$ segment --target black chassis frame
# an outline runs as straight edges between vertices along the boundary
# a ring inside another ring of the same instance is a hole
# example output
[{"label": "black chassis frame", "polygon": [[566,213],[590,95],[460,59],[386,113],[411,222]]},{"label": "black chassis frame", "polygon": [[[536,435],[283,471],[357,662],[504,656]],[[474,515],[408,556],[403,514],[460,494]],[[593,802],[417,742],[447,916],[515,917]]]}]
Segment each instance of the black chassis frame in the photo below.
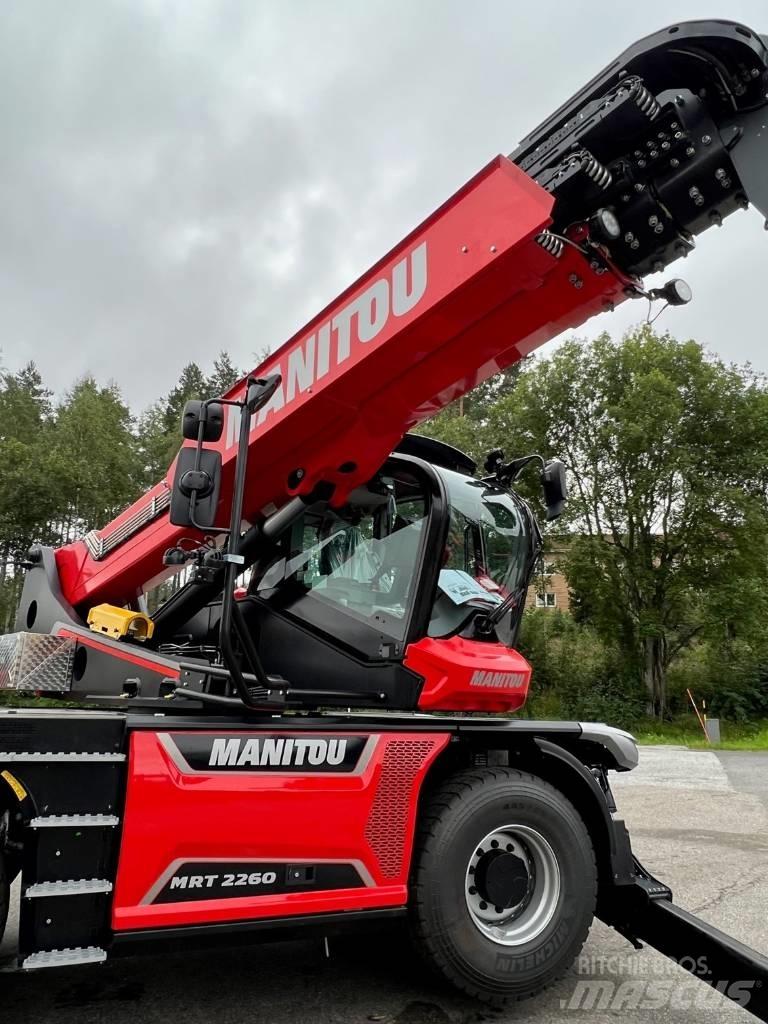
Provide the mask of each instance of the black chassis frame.
[{"label": "black chassis frame", "polygon": [[[569,797],[583,816],[596,849],[599,877],[598,916],[635,944],[648,943],[667,956],[693,964],[705,956],[711,973],[703,980],[712,985],[746,979],[755,981],[747,1010],[759,1019],[768,1022],[768,959],[673,904],[670,889],[652,877],[633,856],[624,822],[617,817],[606,773],[632,768],[634,744],[628,734],[604,725],[413,714],[339,714],[265,716],[180,714],[166,715],[99,711],[4,709],[0,713],[0,770],[8,766],[29,793],[21,802],[4,779],[0,781],[0,811],[11,809],[10,842],[23,845],[22,864],[24,886],[49,877],[50,865],[29,825],[36,814],[121,813],[124,800],[127,743],[132,732],[155,729],[273,731],[277,724],[298,731],[450,732],[452,740],[429,771],[420,800],[451,773],[471,765],[510,764],[542,776]],[[149,951],[168,939],[189,947],[249,942],[315,932],[327,935],[351,928],[376,926],[406,914],[407,908],[273,920],[114,933],[109,930],[109,899],[74,897],[89,941],[102,943],[115,956]],[[19,953],[32,951],[39,942],[40,918],[22,914]],[[119,826],[95,854],[113,879],[120,842]],[[35,760],[35,755],[68,748],[82,757],[53,764]],[[114,759],[96,768],[92,759],[96,753]],[[12,759],[20,750],[29,755],[26,761]]]}]

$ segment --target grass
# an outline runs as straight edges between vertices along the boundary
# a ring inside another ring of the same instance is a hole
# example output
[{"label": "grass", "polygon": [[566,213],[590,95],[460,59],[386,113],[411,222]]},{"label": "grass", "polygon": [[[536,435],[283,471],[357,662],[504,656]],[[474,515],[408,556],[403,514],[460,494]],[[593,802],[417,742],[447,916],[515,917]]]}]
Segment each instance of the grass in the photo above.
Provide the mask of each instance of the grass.
[{"label": "grass", "polygon": [[551,690],[533,692],[525,707],[524,716],[531,719],[549,720],[574,719],[584,721],[600,721],[625,728],[632,733],[641,745],[675,745],[688,747],[692,749],[714,749],[755,751],[768,750],[768,719],[756,719],[743,723],[734,723],[721,720],[721,743],[717,745],[709,744],[695,715],[690,711],[679,714],[671,721],[659,722],[649,718],[640,718],[634,721],[626,715],[611,715],[610,711],[603,709],[568,714],[563,707],[559,695]]},{"label": "grass", "polygon": [[19,692],[11,690],[0,690],[0,710],[4,707],[19,708],[29,708],[80,707],[81,705],[75,702],[55,699],[56,698],[41,698],[30,692]]},{"label": "grass", "polygon": [[696,720],[690,723],[655,723],[649,727],[647,723],[640,724],[633,732],[639,744],[644,745],[668,744],[685,746],[692,749],[737,750],[753,751],[768,750],[768,722],[762,721],[740,724],[721,722],[722,743],[718,744],[709,744]]}]

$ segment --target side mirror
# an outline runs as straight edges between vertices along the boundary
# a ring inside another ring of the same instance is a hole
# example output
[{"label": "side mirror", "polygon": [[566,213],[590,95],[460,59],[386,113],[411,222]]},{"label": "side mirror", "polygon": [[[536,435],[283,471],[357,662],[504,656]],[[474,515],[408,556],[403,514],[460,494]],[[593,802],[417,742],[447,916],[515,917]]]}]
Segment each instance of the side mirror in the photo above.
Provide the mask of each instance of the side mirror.
[{"label": "side mirror", "polygon": [[541,476],[541,480],[547,512],[546,519],[550,521],[560,516],[567,498],[567,486],[565,465],[559,460],[553,459],[545,463]]},{"label": "side mirror", "polygon": [[[196,447],[185,447],[180,450],[176,464],[171,499],[170,520],[173,525],[220,533],[233,532],[239,529],[251,417],[270,400],[282,380],[278,373],[262,379],[248,379],[244,401],[217,399],[203,401],[193,400],[186,403],[182,419],[182,432],[185,439],[196,441]],[[220,452],[204,447],[205,443],[216,443],[222,436],[224,425],[224,404],[240,409],[240,428],[236,466],[235,494],[240,486],[240,497],[233,502],[231,519],[229,527],[214,525],[221,485],[222,457]]]},{"label": "side mirror", "polygon": [[194,527],[205,530],[214,528],[219,498],[222,462],[220,453],[209,449],[185,447],[180,450],[176,465],[171,497],[170,514],[170,522],[174,525],[184,527]]},{"label": "side mirror", "polygon": [[[190,400],[185,405],[182,418],[182,434],[185,439],[197,441],[200,439],[205,442],[216,442],[221,438],[224,424],[223,404],[216,401],[208,401]],[[204,435],[200,438],[200,428],[202,424]]]},{"label": "side mirror", "polygon": [[223,403],[213,400],[204,401],[192,400],[185,404],[182,419],[182,434],[185,439],[197,442],[196,447],[182,447],[177,458],[171,497],[170,520],[173,525],[184,527],[193,527],[203,530],[214,529],[220,490],[222,462],[221,453],[202,447],[206,442],[214,443],[222,437],[224,422]]}]

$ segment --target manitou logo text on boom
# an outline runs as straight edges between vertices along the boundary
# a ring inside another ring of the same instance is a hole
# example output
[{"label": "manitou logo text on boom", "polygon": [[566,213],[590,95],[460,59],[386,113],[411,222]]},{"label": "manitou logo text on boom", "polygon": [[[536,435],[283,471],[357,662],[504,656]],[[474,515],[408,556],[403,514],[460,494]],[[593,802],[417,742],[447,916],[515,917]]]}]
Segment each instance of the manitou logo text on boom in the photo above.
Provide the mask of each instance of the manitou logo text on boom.
[{"label": "manitou logo text on boom", "polygon": [[[427,242],[422,242],[387,273],[376,280],[358,296],[317,329],[305,337],[284,357],[276,364],[268,365],[264,373],[282,375],[282,382],[269,402],[252,421],[251,430],[262,425],[270,414],[281,410],[350,358],[358,345],[371,343],[381,333],[393,317],[402,317],[411,311],[423,297],[427,287]],[[227,417],[226,448],[237,444],[239,418],[229,407]]]}]

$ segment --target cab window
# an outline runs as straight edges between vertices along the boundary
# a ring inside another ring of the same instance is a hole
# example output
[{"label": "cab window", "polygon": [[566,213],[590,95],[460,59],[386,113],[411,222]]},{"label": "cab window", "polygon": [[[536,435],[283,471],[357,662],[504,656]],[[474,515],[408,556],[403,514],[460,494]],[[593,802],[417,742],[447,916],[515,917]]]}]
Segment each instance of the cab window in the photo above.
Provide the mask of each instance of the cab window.
[{"label": "cab window", "polygon": [[405,638],[417,583],[428,513],[428,497],[416,476],[404,471],[377,479],[352,493],[350,504],[341,509],[310,510],[280,538],[277,554],[264,567],[257,567],[250,584],[250,594],[321,627],[327,621],[337,623],[332,629],[354,633],[358,625],[401,641]]},{"label": "cab window", "polygon": [[[522,502],[503,488],[446,470],[441,470],[450,505],[448,532],[429,629],[430,636],[445,636],[458,631],[477,608],[488,608],[499,604],[509,596],[522,590],[519,600],[521,608],[532,558],[533,542],[530,519]],[[515,607],[497,630],[502,638],[511,643],[518,615]]]}]

